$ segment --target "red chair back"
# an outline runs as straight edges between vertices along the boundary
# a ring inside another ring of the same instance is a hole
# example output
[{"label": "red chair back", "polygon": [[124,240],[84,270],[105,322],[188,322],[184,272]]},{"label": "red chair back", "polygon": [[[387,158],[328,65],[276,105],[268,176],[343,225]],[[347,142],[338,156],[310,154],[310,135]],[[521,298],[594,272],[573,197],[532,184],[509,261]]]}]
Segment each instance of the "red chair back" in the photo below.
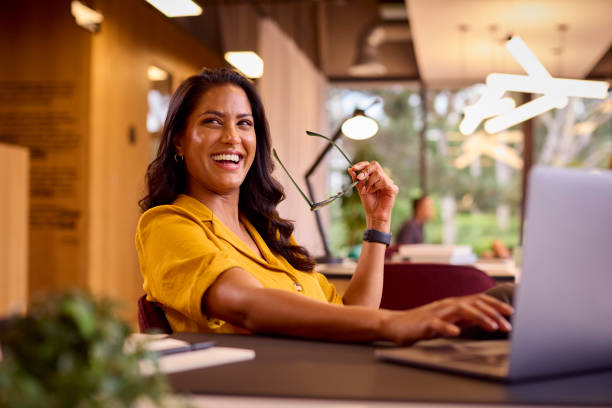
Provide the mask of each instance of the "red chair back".
[{"label": "red chair back", "polygon": [[495,286],[495,281],[484,272],[472,266],[441,264],[424,264],[404,262],[387,262],[384,268],[384,283],[381,304],[381,308],[396,310],[404,310],[420,306],[446,297],[459,296],[481,293]]},{"label": "red chair back", "polygon": [[157,330],[167,334],[172,334],[173,332],[163,310],[156,303],[147,301],[145,294],[138,299],[138,322],[140,330],[143,333],[153,330]]}]

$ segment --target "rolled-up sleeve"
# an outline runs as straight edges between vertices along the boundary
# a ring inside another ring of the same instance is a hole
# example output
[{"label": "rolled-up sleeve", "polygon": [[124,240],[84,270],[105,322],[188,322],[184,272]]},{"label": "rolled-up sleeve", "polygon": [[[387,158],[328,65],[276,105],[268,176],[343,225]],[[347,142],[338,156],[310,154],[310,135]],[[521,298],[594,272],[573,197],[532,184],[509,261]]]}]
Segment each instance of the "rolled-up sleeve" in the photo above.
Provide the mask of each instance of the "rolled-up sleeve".
[{"label": "rolled-up sleeve", "polygon": [[210,319],[201,312],[201,297],[223,272],[233,267],[240,267],[240,263],[233,259],[228,251],[224,250],[216,238],[208,234],[199,221],[166,206],[161,206],[150,210],[142,216],[137,229],[136,242],[144,283],[143,287],[149,300],[158,302],[184,315],[201,325],[211,327],[220,325],[218,319]]}]

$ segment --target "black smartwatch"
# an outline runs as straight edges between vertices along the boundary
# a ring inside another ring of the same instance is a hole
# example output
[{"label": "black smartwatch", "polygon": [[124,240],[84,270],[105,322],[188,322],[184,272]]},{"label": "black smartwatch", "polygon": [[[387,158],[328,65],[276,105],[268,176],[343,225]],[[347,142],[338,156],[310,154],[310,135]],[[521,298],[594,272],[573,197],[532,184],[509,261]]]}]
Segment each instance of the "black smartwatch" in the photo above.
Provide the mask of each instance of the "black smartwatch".
[{"label": "black smartwatch", "polygon": [[363,239],[364,241],[382,243],[388,246],[390,245],[391,239],[392,234],[372,229],[368,229],[364,231]]}]

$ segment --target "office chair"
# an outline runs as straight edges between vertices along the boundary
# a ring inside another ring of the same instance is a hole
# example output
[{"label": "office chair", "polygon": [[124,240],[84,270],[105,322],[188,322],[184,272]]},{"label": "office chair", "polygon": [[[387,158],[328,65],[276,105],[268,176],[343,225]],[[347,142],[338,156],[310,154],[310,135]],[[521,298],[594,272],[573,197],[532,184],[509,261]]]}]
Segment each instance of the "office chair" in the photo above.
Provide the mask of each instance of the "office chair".
[{"label": "office chair", "polygon": [[384,279],[381,308],[396,310],[405,310],[420,306],[446,297],[467,295],[481,293],[495,286],[495,281],[484,272],[472,266],[443,264],[427,264],[403,262],[386,262],[384,268]]},{"label": "office chair", "polygon": [[157,330],[167,334],[172,334],[173,332],[162,308],[155,303],[146,300],[146,295],[142,295],[138,301],[138,322],[140,330],[143,333],[153,330]]}]

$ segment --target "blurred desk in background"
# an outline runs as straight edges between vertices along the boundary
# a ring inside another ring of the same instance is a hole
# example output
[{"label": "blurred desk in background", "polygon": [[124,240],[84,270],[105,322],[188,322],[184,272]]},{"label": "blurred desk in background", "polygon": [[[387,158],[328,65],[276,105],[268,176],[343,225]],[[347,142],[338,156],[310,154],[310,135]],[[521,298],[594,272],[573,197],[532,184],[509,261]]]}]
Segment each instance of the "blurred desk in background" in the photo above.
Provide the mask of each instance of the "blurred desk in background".
[{"label": "blurred desk in background", "polygon": [[[520,272],[512,259],[479,259],[472,265],[483,271],[493,278],[497,283],[510,282],[516,282],[520,276]],[[346,260],[342,263],[338,264],[318,264],[315,268],[316,271],[325,275],[330,282],[334,284],[340,293],[343,294],[356,267],[357,263],[352,260]],[[397,263],[395,260],[393,263]]]},{"label": "blurred desk in background", "polygon": [[520,279],[520,271],[517,267],[513,259],[479,259],[472,265],[475,267],[483,271],[500,283],[503,282],[518,282]]}]

